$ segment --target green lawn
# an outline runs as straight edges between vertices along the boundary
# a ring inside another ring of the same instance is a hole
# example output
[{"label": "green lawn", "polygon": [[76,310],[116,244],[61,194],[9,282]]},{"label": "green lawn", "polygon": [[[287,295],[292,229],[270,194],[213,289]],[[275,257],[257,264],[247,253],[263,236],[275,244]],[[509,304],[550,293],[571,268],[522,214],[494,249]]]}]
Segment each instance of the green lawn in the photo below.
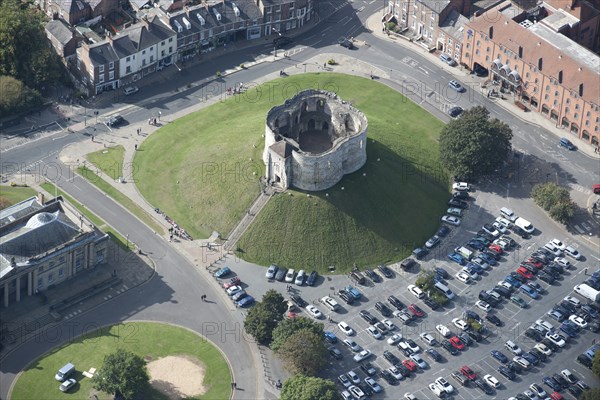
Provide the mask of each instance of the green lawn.
[{"label": "green lawn", "polygon": [[[181,328],[155,323],[128,323],[105,328],[74,340],[67,345],[52,351],[29,366],[18,379],[11,396],[13,400],[50,399],[77,399],[86,400],[90,398],[92,391],[91,379],[83,377],[82,372],[94,367],[100,369],[104,356],[120,348],[133,352],[147,359],[155,360],[170,355],[187,355],[200,361],[205,367],[204,385],[209,390],[197,399],[228,399],[231,393],[231,374],[228,364],[219,350],[209,342],[192,332]],[[55,372],[67,362],[73,363],[77,371],[74,377],[78,382],[74,389],[66,393],[59,392],[59,383],[54,378]],[[142,397],[146,399],[165,399],[166,397],[155,391],[151,391]],[[111,395],[98,396],[103,400],[113,399]]]},{"label": "green lawn", "polygon": [[33,189],[29,187],[17,187],[0,185],[0,208],[4,208],[8,207],[33,196],[36,196],[37,192]]},{"label": "green lawn", "polygon": [[87,160],[93,164],[112,179],[115,180],[123,176],[123,167],[125,150],[123,146],[119,145],[116,146],[100,150],[86,155]]},{"label": "green lawn", "polygon": [[349,270],[354,263],[361,266],[399,260],[408,254],[415,244],[422,244],[437,228],[448,197],[448,175],[438,160],[438,138],[442,123],[398,93],[372,80],[345,75],[325,73],[294,76],[275,80],[249,91],[244,99],[230,98],[216,105],[187,116],[164,127],[143,143],[135,158],[136,180],[143,195],[154,205],[165,211],[195,237],[207,237],[214,229],[226,236],[259,193],[258,178],[265,171],[261,156],[266,113],[272,107],[282,103],[302,88],[324,88],[334,91],[365,113],[369,121],[368,162],[360,171],[344,178],[340,184],[325,193],[312,193],[310,199],[303,193],[292,191],[293,196],[279,195],[271,201],[239,242],[240,254],[245,259],[267,265],[274,261],[288,267],[317,268],[323,272],[329,265],[335,265],[338,272]]}]

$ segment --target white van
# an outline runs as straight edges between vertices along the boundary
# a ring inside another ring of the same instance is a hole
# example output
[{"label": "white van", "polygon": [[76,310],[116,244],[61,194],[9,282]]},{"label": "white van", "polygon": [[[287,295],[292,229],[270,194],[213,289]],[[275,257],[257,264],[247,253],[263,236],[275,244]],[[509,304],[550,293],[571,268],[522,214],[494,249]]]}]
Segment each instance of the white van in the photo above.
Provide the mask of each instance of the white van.
[{"label": "white van", "polygon": [[62,382],[70,376],[75,370],[75,366],[71,363],[68,363],[61,368],[60,368],[55,377],[56,380]]},{"label": "white van", "polygon": [[522,229],[526,232],[530,234],[534,232],[535,230],[534,226],[528,221],[523,218],[519,217],[517,217],[517,218],[514,222],[514,224]]},{"label": "white van", "polygon": [[472,260],[470,259],[472,258],[474,253],[470,250],[465,247],[461,246],[462,247],[458,247],[454,250],[468,260]]},{"label": "white van", "polygon": [[455,296],[455,295],[448,287],[443,284],[439,282],[436,282],[434,286],[435,286],[435,288],[441,292],[450,300],[452,300]]},{"label": "white van", "polygon": [[516,214],[510,209],[506,207],[502,207],[500,210],[501,215],[509,220],[509,221],[514,222],[518,218]]}]

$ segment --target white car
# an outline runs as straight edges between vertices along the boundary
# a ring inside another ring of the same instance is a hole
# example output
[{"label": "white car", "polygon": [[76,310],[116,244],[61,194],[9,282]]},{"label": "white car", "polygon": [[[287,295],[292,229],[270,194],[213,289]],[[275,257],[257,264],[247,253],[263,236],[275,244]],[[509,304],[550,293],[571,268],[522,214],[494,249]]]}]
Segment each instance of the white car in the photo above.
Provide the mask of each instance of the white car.
[{"label": "white car", "polygon": [[420,299],[424,297],[424,295],[425,295],[423,291],[415,285],[409,285],[408,288],[409,292],[410,292],[416,297]]},{"label": "white car", "polygon": [[360,362],[364,360],[369,357],[372,353],[369,350],[365,349],[356,354],[353,359],[354,359],[355,362]]},{"label": "white car", "polygon": [[448,338],[452,333],[449,328],[442,324],[438,324],[437,326],[436,324],[436,329],[443,337]]},{"label": "white car", "polygon": [[392,321],[388,319],[384,319],[383,321],[382,319],[382,323],[386,326],[389,331],[393,331],[397,329],[397,327]]},{"label": "white car", "polygon": [[503,234],[507,232],[507,228],[502,224],[500,224],[500,223],[496,221],[492,223],[492,226],[497,230]]},{"label": "white car", "polygon": [[474,304],[478,307],[478,308],[486,312],[488,312],[491,310],[491,306],[487,303],[485,301],[479,300]]},{"label": "white car", "polygon": [[551,252],[555,257],[559,257],[562,256],[562,251],[556,246],[553,243],[549,242],[543,246],[544,248],[545,249]]},{"label": "white car", "polygon": [[562,300],[566,301],[574,306],[578,308],[581,306],[581,302],[578,298],[571,296],[567,296]]},{"label": "white car", "polygon": [[400,334],[394,334],[394,335],[390,337],[387,339],[387,343],[391,345],[395,345],[402,339],[402,335]]},{"label": "white car", "polygon": [[346,346],[350,348],[353,352],[360,352],[362,349],[363,348],[354,341],[349,339],[344,339],[343,342]]},{"label": "white car", "polygon": [[544,328],[546,332],[554,329],[554,326],[550,323],[542,319],[538,319],[537,321],[536,319],[536,324],[539,325]]},{"label": "white car", "polygon": [[244,289],[240,286],[233,286],[227,289],[227,294],[230,296],[232,296],[236,294],[237,293],[241,292]]},{"label": "white car", "polygon": [[477,256],[479,257],[475,257],[470,261],[478,265],[483,269],[486,270],[489,268],[489,264],[484,260],[481,257]]},{"label": "white car", "polygon": [[479,278],[479,274],[473,269],[469,270],[468,268],[464,267],[463,267],[460,272],[463,273],[467,274],[472,280],[478,280]]},{"label": "white car", "polygon": [[512,223],[508,220],[502,217],[498,217],[495,219],[495,223],[496,222],[507,228],[507,229],[512,227]]},{"label": "white car", "polygon": [[139,91],[139,88],[136,86],[128,86],[123,89],[124,94],[128,96],[129,95],[134,94]]},{"label": "white car", "polygon": [[569,318],[569,320],[581,328],[584,329],[588,326],[588,324],[582,317],[575,315],[571,315]]},{"label": "white car", "polygon": [[452,188],[454,189],[452,190],[463,191],[468,191],[470,190],[470,186],[468,183],[464,182],[454,182]]},{"label": "white car", "polygon": [[59,387],[59,390],[63,392],[66,392],[76,384],[77,382],[76,380],[71,378],[72,379],[67,379],[64,381],[62,383]]},{"label": "white car", "polygon": [[388,370],[393,377],[398,380],[403,380],[404,378],[404,377],[399,370],[395,367],[392,367],[388,368]]},{"label": "white car", "polygon": [[496,389],[500,386],[500,383],[497,378],[489,374],[488,374],[483,377],[484,382],[485,382],[492,387]]},{"label": "white car", "polygon": [[559,335],[552,331],[550,331],[546,333],[545,337],[551,341],[556,345],[561,348],[565,346],[566,344],[565,340]]},{"label": "white car", "polygon": [[556,238],[554,238],[548,243],[551,243],[562,251],[564,251],[566,247],[566,246],[563,242]]},{"label": "white car", "polygon": [[450,224],[450,225],[459,226],[461,221],[460,218],[457,217],[452,215],[445,215],[441,218],[442,222],[444,222]]},{"label": "white car", "polygon": [[498,286],[502,287],[512,292],[513,290],[513,286],[509,283],[505,281],[499,281],[498,284]]},{"label": "white car", "polygon": [[469,327],[467,323],[463,320],[459,318],[454,318],[452,321],[453,324],[458,328],[462,330],[467,330]]},{"label": "white car", "polygon": [[398,347],[401,349],[407,349],[414,353],[417,353],[421,351],[420,347],[413,341],[412,340],[406,341],[408,340],[404,339],[399,342]]},{"label": "white car", "polygon": [[323,317],[323,315],[319,309],[316,306],[312,305],[308,305],[306,308],[307,312],[313,317],[317,319],[319,319]]},{"label": "white car", "polygon": [[408,392],[404,394],[404,399],[407,400],[417,400],[416,396],[413,394],[409,392]]},{"label": "white car", "polygon": [[569,370],[568,369],[564,369],[559,373],[571,384],[576,384],[578,381],[577,377]]},{"label": "white car", "polygon": [[348,389],[352,395],[352,398],[355,399],[365,399],[366,397],[365,393],[363,391],[360,387],[354,385],[348,388]]},{"label": "white car", "polygon": [[453,207],[452,208],[448,208],[446,213],[449,215],[452,215],[458,217],[462,217],[463,210],[459,208]]},{"label": "white car", "polygon": [[411,354],[409,357],[410,359],[416,363],[419,368],[423,369],[427,369],[429,366],[429,364],[419,355],[421,354]]},{"label": "white car", "polygon": [[518,364],[525,369],[529,369],[530,365],[529,361],[528,361],[522,357],[519,356],[515,356],[513,359],[514,362]]},{"label": "white car", "polygon": [[573,265],[571,264],[569,260],[564,257],[556,257],[555,259],[554,257],[554,262],[566,269],[570,269]]},{"label": "white car", "polygon": [[545,399],[548,395],[546,391],[539,385],[534,383],[535,384],[532,384],[528,387],[541,399]]},{"label": "white car", "polygon": [[507,340],[505,344],[505,348],[510,351],[517,356],[522,354],[523,352],[521,348],[515,343],[510,340]]},{"label": "white car", "polygon": [[353,371],[349,371],[347,374],[348,377],[352,383],[356,384],[360,384],[360,377]]},{"label": "white car", "polygon": [[355,332],[346,322],[342,321],[338,323],[338,328],[347,336],[351,336],[355,334]]},{"label": "white car", "polygon": [[580,260],[582,257],[581,253],[579,253],[576,249],[571,246],[567,246],[564,250],[564,253],[569,256],[575,259],[576,260]]},{"label": "white car", "polygon": [[468,284],[471,282],[471,278],[469,274],[468,273],[464,271],[461,271],[456,274],[456,278],[460,281],[466,284]]},{"label": "white car", "polygon": [[346,375],[343,374],[338,377],[339,382],[346,388],[348,388],[351,386],[351,382],[350,381]]},{"label": "white car", "polygon": [[295,274],[295,270],[293,269],[289,269],[286,274],[285,278],[285,282],[290,283],[292,283],[294,280]]},{"label": "white car", "polygon": [[[343,400],[354,400],[354,396],[347,390],[345,390],[341,392],[341,396]],[[348,389],[350,389],[349,387]]]},{"label": "white car", "polygon": [[442,377],[438,377],[435,381],[435,385],[436,383],[444,392],[449,394],[453,392],[454,391],[454,387],[446,380]]},{"label": "white car", "polygon": [[379,393],[383,391],[383,389],[373,378],[369,377],[368,377],[364,379],[364,381],[375,393]]},{"label": "white car", "polygon": [[304,283],[306,277],[306,273],[305,270],[300,270],[297,275],[295,279],[295,285],[300,286],[302,286]]},{"label": "white car", "polygon": [[366,330],[376,339],[381,339],[382,337],[381,333],[378,329],[373,326],[369,326]]},{"label": "white car", "polygon": [[274,279],[278,269],[278,267],[274,265],[270,265],[265,275],[267,279]]},{"label": "white car", "polygon": [[552,350],[542,343],[538,343],[533,347],[542,353],[547,356],[549,356],[552,354]]},{"label": "white car", "polygon": [[424,332],[419,335],[422,341],[431,346],[435,346],[437,343],[437,341],[431,332]]},{"label": "white car", "polygon": [[502,249],[506,251],[510,249],[510,242],[502,238],[498,238],[493,241],[493,244],[495,244],[501,247]]},{"label": "white car", "polygon": [[436,396],[441,398],[445,393],[442,388],[440,388],[436,383],[432,383],[428,385],[429,388]]},{"label": "white car", "polygon": [[489,234],[496,238],[496,237],[500,236],[500,232],[491,225],[487,224],[483,225],[485,226],[482,226],[483,231],[484,231]]}]

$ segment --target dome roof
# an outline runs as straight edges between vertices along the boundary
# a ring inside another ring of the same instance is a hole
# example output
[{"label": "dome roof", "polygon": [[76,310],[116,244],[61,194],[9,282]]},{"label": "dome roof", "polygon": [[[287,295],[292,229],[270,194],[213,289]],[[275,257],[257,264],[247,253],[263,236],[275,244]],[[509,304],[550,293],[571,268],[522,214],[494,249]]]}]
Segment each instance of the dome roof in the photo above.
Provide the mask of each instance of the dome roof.
[{"label": "dome roof", "polygon": [[58,213],[41,212],[31,217],[28,221],[26,225],[27,228],[32,229],[38,228],[49,223],[53,221],[58,217]]}]

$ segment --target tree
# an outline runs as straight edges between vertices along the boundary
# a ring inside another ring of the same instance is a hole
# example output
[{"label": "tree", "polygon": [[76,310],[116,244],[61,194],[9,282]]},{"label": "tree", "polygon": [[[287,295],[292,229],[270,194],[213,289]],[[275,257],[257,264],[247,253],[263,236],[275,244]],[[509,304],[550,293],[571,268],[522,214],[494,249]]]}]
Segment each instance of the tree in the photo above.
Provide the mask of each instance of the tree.
[{"label": "tree", "polygon": [[569,191],[565,188],[559,186],[551,182],[547,183],[539,184],[535,185],[532,189],[531,195],[535,203],[549,213],[552,218],[558,222],[565,224],[573,217],[575,210],[575,203],[571,200]]},{"label": "tree", "polygon": [[435,289],[435,279],[434,281],[435,273],[431,270],[422,270],[419,274],[415,282],[415,285],[422,289],[434,302],[441,306],[446,305],[450,300],[442,293],[438,290]]},{"label": "tree", "polygon": [[10,114],[15,114],[26,109],[38,107],[42,105],[42,99],[39,93],[35,90],[30,89],[20,81],[10,76],[0,76],[0,93],[3,93],[0,97],[0,117]]},{"label": "tree", "polygon": [[287,310],[287,302],[285,298],[276,290],[270,289],[263,295],[262,302],[266,307],[274,310],[278,314],[283,315]]},{"label": "tree", "polygon": [[268,345],[272,339],[272,334],[277,325],[283,318],[283,314],[278,313],[264,306],[262,302],[258,302],[255,306],[250,309],[244,321],[244,327],[247,333],[248,333],[254,337],[258,343]]},{"label": "tree", "polygon": [[280,398],[282,400],[311,400],[315,399],[324,400],[341,400],[341,397],[336,387],[335,383],[330,380],[323,379],[315,377],[311,377],[300,375],[295,375],[284,382]]},{"label": "tree", "polygon": [[600,398],[600,388],[591,388],[585,391],[584,391],[580,399],[581,400],[596,400]]},{"label": "tree", "polygon": [[442,163],[456,176],[467,179],[471,179],[492,173],[506,160],[511,150],[512,131],[507,124],[495,118],[490,119],[488,110],[480,105],[464,112],[461,117],[448,123],[442,130],[440,137],[440,158]]},{"label": "tree", "polygon": [[318,335],[308,330],[304,329],[290,336],[277,352],[284,365],[290,372],[295,374],[300,373],[304,375],[316,375],[325,366],[326,362],[327,353],[322,335]]},{"label": "tree", "polygon": [[121,349],[104,357],[104,361],[102,366],[92,379],[93,387],[98,390],[111,394],[115,394],[120,393],[124,398],[129,399],[133,398],[141,394],[147,389],[149,382],[149,376],[146,367],[146,363],[143,358],[131,352]]},{"label": "tree", "polygon": [[284,320],[280,323],[278,325],[273,332],[273,339],[270,347],[273,351],[277,351],[280,347],[284,345],[290,336],[302,330],[306,330],[316,334],[317,335],[322,338],[324,331],[324,327],[322,323],[319,323],[305,317],[297,317]]},{"label": "tree", "polygon": [[[596,376],[600,378],[600,350],[595,352],[592,363],[592,371]],[[597,399],[600,398],[600,397],[596,397]]]}]

